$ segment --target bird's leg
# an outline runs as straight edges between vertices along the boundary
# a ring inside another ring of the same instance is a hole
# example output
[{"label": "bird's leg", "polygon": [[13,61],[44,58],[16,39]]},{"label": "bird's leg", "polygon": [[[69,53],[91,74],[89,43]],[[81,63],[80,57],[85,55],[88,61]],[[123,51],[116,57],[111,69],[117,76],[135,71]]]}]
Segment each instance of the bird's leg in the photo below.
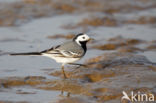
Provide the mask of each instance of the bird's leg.
[{"label": "bird's leg", "polygon": [[67,78],[64,70],[64,64],[62,64],[61,69],[62,67],[62,72],[64,76],[65,80]]},{"label": "bird's leg", "polygon": [[61,91],[61,95],[65,94],[64,93],[63,88]]}]

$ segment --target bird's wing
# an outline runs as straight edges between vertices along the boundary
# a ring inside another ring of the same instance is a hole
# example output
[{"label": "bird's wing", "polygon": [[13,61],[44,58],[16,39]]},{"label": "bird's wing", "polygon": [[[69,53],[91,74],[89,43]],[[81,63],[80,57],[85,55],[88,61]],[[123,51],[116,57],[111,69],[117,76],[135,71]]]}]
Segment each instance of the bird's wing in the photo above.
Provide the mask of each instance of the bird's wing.
[{"label": "bird's wing", "polygon": [[59,50],[61,54],[65,56],[66,57],[78,58],[83,56],[84,55],[84,51],[82,47],[77,44],[76,42],[70,41],[71,42],[67,42],[57,47],[56,50]]},{"label": "bird's wing", "polygon": [[56,57],[62,57],[73,58],[77,58],[81,56],[81,53],[72,52],[72,51],[63,50],[59,48],[60,46],[59,44],[58,46],[51,48],[47,50],[42,51],[41,53],[46,54],[51,54]]},{"label": "bird's wing", "polygon": [[61,50],[60,52],[63,56],[68,57],[76,58],[81,57],[81,54],[79,53],[77,53],[70,51]]}]

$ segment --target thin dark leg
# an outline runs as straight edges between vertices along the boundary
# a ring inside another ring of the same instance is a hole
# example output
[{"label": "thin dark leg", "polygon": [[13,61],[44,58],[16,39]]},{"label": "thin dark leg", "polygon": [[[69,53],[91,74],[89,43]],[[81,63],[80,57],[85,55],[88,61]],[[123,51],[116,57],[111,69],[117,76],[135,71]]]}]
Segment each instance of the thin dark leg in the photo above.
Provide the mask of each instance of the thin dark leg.
[{"label": "thin dark leg", "polygon": [[61,91],[61,95],[65,94],[64,93],[63,88]]},{"label": "thin dark leg", "polygon": [[67,77],[64,70],[64,65],[62,63],[62,72],[64,76],[65,80]]}]

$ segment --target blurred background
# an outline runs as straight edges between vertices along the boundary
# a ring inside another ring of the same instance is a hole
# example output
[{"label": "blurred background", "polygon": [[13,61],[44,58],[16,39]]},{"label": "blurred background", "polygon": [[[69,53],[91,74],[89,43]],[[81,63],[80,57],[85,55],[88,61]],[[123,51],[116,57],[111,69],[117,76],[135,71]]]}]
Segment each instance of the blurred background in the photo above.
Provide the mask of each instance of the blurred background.
[{"label": "blurred background", "polygon": [[[0,0],[0,103],[81,103],[119,103],[122,96],[122,90],[130,92],[131,90],[140,91],[147,93],[152,93],[156,94],[156,65],[155,67],[156,59],[156,0]],[[89,67],[83,67],[67,66],[65,70],[70,79],[63,80],[59,64],[49,58],[32,56],[18,56],[14,57],[8,55],[9,53],[41,51],[55,46],[71,39],[77,34],[83,32],[96,40],[89,43],[87,54],[78,62],[84,64],[89,65]],[[128,103],[128,101],[123,101],[123,103]],[[64,90],[64,94],[60,93]]]}]

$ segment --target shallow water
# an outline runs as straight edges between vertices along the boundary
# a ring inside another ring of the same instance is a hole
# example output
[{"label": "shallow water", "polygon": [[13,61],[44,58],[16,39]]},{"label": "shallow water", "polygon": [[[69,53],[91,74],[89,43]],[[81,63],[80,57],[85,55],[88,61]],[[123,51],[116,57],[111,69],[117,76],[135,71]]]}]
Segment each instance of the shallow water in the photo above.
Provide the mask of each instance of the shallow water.
[{"label": "shallow water", "polygon": [[[20,101],[24,101],[36,103],[46,103],[50,101],[55,101],[60,97],[57,95],[62,94],[58,91],[47,91],[38,89],[23,87],[25,88],[21,87],[21,89],[19,86],[18,88],[8,89],[3,89],[5,90],[0,93],[1,99],[1,100],[8,101],[13,101],[17,102]],[[36,98],[38,99],[33,99]]]},{"label": "shallow water", "polygon": [[[55,61],[45,57],[31,56],[11,56],[7,55],[8,53],[21,52],[26,52],[39,51],[47,49],[57,45],[64,42],[68,40],[62,38],[58,39],[49,39],[48,36],[58,34],[62,34],[66,35],[70,33],[74,33],[74,34],[85,31],[83,27],[79,27],[71,29],[65,29],[61,27],[68,24],[75,24],[79,22],[83,19],[92,15],[91,11],[86,13],[79,14],[73,13],[75,14],[68,14],[56,15],[52,17],[48,17],[36,19],[34,19],[30,22],[20,25],[22,26],[6,27],[0,27],[0,78],[13,77],[41,76],[45,77],[50,80],[56,80],[60,78],[56,76],[49,75],[51,72],[60,71],[60,64],[57,64]],[[97,27],[87,27],[86,33],[96,40],[96,42],[87,44],[89,48],[87,54],[77,63],[85,63],[88,59],[99,56],[104,54],[102,53],[111,53],[117,50],[104,50],[106,51],[94,49],[93,50],[92,46],[97,44],[99,45],[103,44],[107,44],[109,39],[114,37],[121,36],[124,38],[133,38],[146,41],[147,42],[154,40],[156,40],[156,33],[155,24],[148,25],[128,24],[123,24],[125,25],[120,25],[116,27],[99,26]],[[35,103],[47,103],[56,101],[60,99],[59,96],[61,93],[60,89],[56,91],[54,90],[43,90],[36,87],[35,88],[27,86],[23,86],[7,88],[0,87],[0,101],[16,101],[14,102],[23,101]],[[124,13],[117,13],[113,14],[116,18],[120,18],[120,15],[123,18],[136,18],[139,16],[148,16],[150,15],[155,16],[156,9],[150,9],[144,10],[140,12]],[[127,75],[125,75],[125,79],[120,79],[124,77],[112,77],[108,78],[112,82],[104,87],[110,87],[110,85],[114,86],[117,84],[121,87],[120,82],[123,85],[127,83],[122,81],[128,81]],[[152,62],[156,62],[156,56],[155,51],[147,51],[136,53],[142,55],[143,55]],[[152,81],[146,84],[142,84],[141,86],[153,87]],[[130,71],[129,75],[131,76],[135,70]],[[102,86],[95,83],[92,84],[98,87]],[[154,73],[148,72],[148,75],[152,74],[154,79]],[[137,83],[132,86],[137,86]],[[66,69],[68,72],[68,65]],[[140,70],[146,70],[144,68]],[[136,78],[130,78],[133,80]],[[23,91],[26,94],[22,94]],[[143,75],[143,71],[141,72]],[[138,72],[140,71],[135,71]],[[135,75],[137,78],[136,74]]]}]

